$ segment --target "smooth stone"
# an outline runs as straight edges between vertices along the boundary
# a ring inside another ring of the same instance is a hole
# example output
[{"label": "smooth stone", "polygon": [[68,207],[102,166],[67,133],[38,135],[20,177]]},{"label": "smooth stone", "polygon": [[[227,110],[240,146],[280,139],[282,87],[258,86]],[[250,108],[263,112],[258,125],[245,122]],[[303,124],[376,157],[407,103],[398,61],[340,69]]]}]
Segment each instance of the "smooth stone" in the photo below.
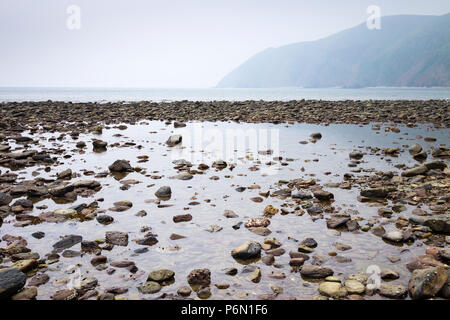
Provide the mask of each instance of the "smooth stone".
[{"label": "smooth stone", "polygon": [[231,253],[232,257],[236,259],[248,260],[249,259],[259,258],[261,254],[261,246],[259,243],[252,241],[248,241],[243,244],[237,248],[232,250]]},{"label": "smooth stone", "polygon": [[147,281],[147,282],[140,286],[138,288],[139,291],[144,294],[151,294],[159,292],[161,290],[161,286],[159,283],[152,281]]},{"label": "smooth stone", "polygon": [[333,282],[325,281],[320,283],[318,289],[321,294],[329,297],[336,298],[340,298],[344,297],[348,294],[346,288],[342,286],[342,284],[338,282]]},{"label": "smooth stone", "polygon": [[54,246],[53,247],[56,252],[63,251],[61,250],[67,249],[81,242],[82,240],[82,236],[76,235],[68,235],[61,240],[52,245]]},{"label": "smooth stone", "polygon": [[351,294],[363,294],[365,291],[365,286],[360,282],[356,280],[346,280],[344,284],[345,288],[346,288],[348,293]]},{"label": "smooth stone", "polygon": [[5,269],[0,269],[0,299],[6,299],[10,297],[16,293],[23,288],[26,282],[27,277],[23,272],[16,268],[7,268]]},{"label": "smooth stone", "polygon": [[305,265],[301,268],[300,272],[303,276],[311,278],[325,278],[334,274],[333,270],[327,267],[323,267],[314,265]]},{"label": "smooth stone", "polygon": [[162,269],[160,270],[156,270],[149,273],[147,280],[150,281],[161,282],[169,280],[173,278],[175,274],[173,271],[166,269]]},{"label": "smooth stone", "polygon": [[382,283],[379,289],[379,294],[384,297],[397,299],[404,298],[407,294],[407,289],[401,285],[397,285],[388,283]]}]

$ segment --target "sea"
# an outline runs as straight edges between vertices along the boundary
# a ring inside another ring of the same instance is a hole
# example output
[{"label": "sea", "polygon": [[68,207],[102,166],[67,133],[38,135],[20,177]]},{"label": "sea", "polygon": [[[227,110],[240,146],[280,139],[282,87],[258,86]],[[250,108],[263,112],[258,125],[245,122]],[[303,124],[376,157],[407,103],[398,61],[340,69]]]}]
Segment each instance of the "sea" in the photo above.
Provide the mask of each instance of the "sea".
[{"label": "sea", "polygon": [[448,100],[450,96],[450,87],[442,88],[397,88],[387,87],[365,88],[237,88],[207,88],[203,89],[195,88],[190,89],[174,88],[78,88],[0,87],[0,102],[47,101],[96,102],[100,103],[115,102],[152,101],[156,102],[189,100],[190,101],[244,101],[248,100],[285,101],[308,99],[317,100],[419,100],[442,99]]}]

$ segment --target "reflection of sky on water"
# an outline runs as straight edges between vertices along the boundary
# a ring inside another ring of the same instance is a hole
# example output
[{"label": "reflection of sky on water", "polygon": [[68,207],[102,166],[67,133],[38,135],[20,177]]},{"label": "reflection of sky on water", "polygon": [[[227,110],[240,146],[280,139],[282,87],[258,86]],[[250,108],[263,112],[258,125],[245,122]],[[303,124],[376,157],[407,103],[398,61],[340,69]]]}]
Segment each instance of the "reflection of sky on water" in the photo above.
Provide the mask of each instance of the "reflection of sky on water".
[{"label": "reflection of sky on water", "polygon": [[[209,268],[212,272],[212,283],[231,283],[230,290],[220,290],[212,286],[213,298],[231,298],[243,290],[251,294],[271,293],[270,285],[275,284],[284,288],[284,292],[299,297],[310,297],[318,293],[315,283],[307,287],[298,273],[290,273],[288,252],[297,248],[297,242],[311,236],[320,244],[313,252],[328,256],[327,252],[336,250],[332,245],[335,241],[351,245],[353,249],[339,254],[353,259],[352,263],[338,264],[330,257],[324,265],[332,267],[337,276],[364,271],[371,264],[394,269],[401,273],[401,278],[395,282],[406,285],[410,275],[404,266],[411,256],[423,253],[425,248],[419,246],[419,241],[410,246],[397,247],[389,245],[370,233],[354,233],[344,232],[339,236],[327,228],[324,219],[313,221],[308,214],[301,216],[276,214],[271,220],[271,235],[281,241],[287,253],[275,259],[280,268],[266,266],[261,262],[256,263],[263,270],[260,284],[252,284],[243,273],[233,277],[224,275],[221,269],[234,266],[241,268],[229,255],[232,249],[249,240],[263,241],[264,237],[252,233],[244,228],[235,231],[231,226],[250,217],[259,217],[268,204],[293,211],[293,201],[270,197],[257,204],[249,199],[258,195],[258,190],[246,190],[241,193],[234,191],[239,186],[261,185],[261,190],[278,190],[276,183],[280,180],[316,178],[321,185],[330,182],[340,182],[344,173],[350,172],[348,153],[355,149],[366,151],[366,147],[401,147],[420,142],[427,151],[440,143],[445,144],[449,141],[449,129],[433,130],[425,126],[414,128],[400,127],[400,133],[371,130],[372,126],[340,125],[321,126],[306,124],[291,125],[218,123],[191,123],[185,128],[173,130],[173,126],[165,126],[163,122],[142,122],[148,124],[128,125],[128,130],[108,129],[96,138],[108,141],[109,145],[133,141],[137,146],[125,147],[109,147],[106,153],[93,153],[90,141],[94,136],[81,134],[78,140],[72,140],[68,134],[63,141],[38,140],[42,148],[64,149],[63,155],[72,155],[67,159],[59,157],[62,164],[45,173],[42,166],[19,170],[20,177],[32,178],[31,172],[40,171],[39,177],[50,178],[67,167],[80,174],[83,169],[102,173],[116,159],[129,159],[132,166],[139,166],[145,169],[146,175],[134,171],[125,177],[142,181],[127,191],[120,190],[120,182],[111,177],[95,179],[102,183],[102,189],[91,198],[86,199],[79,197],[73,204],[89,203],[95,199],[104,198],[104,202],[99,202],[100,209],[108,210],[118,200],[131,200],[134,206],[126,212],[105,212],[116,220],[106,227],[94,221],[80,223],[73,221],[57,224],[45,223],[18,229],[5,222],[1,230],[2,234],[21,235],[27,240],[31,249],[40,253],[41,257],[50,252],[52,244],[62,235],[79,234],[86,240],[102,239],[107,231],[129,231],[129,247],[115,247],[111,252],[103,251],[109,260],[128,259],[135,261],[139,269],[136,280],[131,279],[128,271],[119,268],[111,277],[103,271],[96,271],[89,262],[93,256],[86,255],[81,258],[61,258],[61,262],[49,266],[50,283],[39,288],[39,298],[47,298],[56,290],[65,286],[52,286],[53,281],[69,276],[63,272],[68,266],[79,262],[84,276],[96,276],[100,281],[99,293],[107,287],[123,286],[130,287],[129,298],[138,297],[137,287],[146,277],[147,272],[161,268],[173,269],[176,273],[176,282],[159,293],[146,296],[151,299],[163,292],[175,292],[177,288],[186,285],[186,276],[193,268]],[[261,170],[268,167],[265,163],[277,155],[255,155],[261,158],[260,171],[250,171],[256,160],[236,157],[236,167],[231,171],[227,168],[221,171],[210,168],[202,175],[194,175],[193,180],[183,181],[168,178],[177,174],[171,161],[178,159],[179,151],[190,162],[189,154],[210,166],[214,160],[214,151],[220,150],[219,144],[210,142],[211,134],[221,132],[225,138],[227,130],[276,131],[279,137],[279,156],[292,159],[287,166],[275,165],[276,169],[263,176]],[[335,194],[335,208],[356,209],[365,220],[377,214],[377,208],[356,201],[359,189],[346,190],[325,188]],[[399,171],[393,165],[405,162],[409,167],[416,163],[405,149],[397,158],[369,155],[365,155],[359,168],[389,171]],[[173,132],[192,132],[197,129],[202,132],[201,152],[198,141],[186,139],[182,147],[167,148],[164,143]],[[150,226],[160,242],[149,248],[149,252],[133,256],[133,250],[141,247],[132,240],[144,237],[140,230],[144,226]],[[173,204],[170,208],[160,208],[146,200],[155,198],[154,193],[162,185],[171,185],[173,198],[163,203]],[[173,223],[172,215],[191,213],[194,219],[187,223]],[[304,140],[309,141],[311,132],[322,132],[322,139],[315,143],[299,144]],[[286,280],[274,280],[267,277],[271,270],[285,272]],[[49,210],[71,206],[55,204],[52,200],[47,199],[38,203],[47,205]],[[76,141],[85,140],[88,146],[85,153],[80,153],[75,147]],[[224,229],[216,234],[204,231],[213,224],[220,225]],[[234,210],[240,218],[228,219],[223,216],[224,210]],[[34,231],[46,232],[45,239],[37,240],[30,236]],[[391,255],[401,256],[402,262],[391,264],[386,257]],[[184,235],[188,238],[175,241],[168,240],[172,233]],[[418,137],[435,136],[438,142],[428,143]],[[138,163],[137,156],[149,155],[149,162]],[[142,218],[134,215],[144,209],[148,214]],[[60,134],[44,133],[45,138],[56,137]],[[413,208],[408,205],[408,211],[400,214],[407,217]],[[93,179],[92,175],[72,180]],[[393,224],[383,226],[388,230],[395,228]],[[200,205],[187,205],[192,201],[199,201]],[[179,251],[172,251],[174,245],[182,247]],[[216,181],[208,179],[215,175],[221,178]],[[159,174],[162,179],[150,179]],[[80,250],[79,244],[70,249]],[[39,214],[40,210],[34,209],[33,214]],[[410,250],[401,254],[403,247]]]}]

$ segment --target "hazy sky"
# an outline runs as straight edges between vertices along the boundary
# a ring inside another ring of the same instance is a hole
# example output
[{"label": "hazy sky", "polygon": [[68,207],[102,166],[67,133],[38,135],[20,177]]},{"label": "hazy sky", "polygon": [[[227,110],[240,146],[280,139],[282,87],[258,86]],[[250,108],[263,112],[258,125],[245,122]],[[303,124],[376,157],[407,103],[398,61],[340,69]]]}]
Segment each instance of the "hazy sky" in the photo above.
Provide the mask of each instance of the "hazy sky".
[{"label": "hazy sky", "polygon": [[[0,86],[159,87],[214,87],[222,77],[256,53],[264,49],[291,43],[318,39],[366,21],[368,16],[366,10],[369,5],[379,5],[382,15],[407,14],[441,15],[450,12],[450,0],[324,0],[320,1],[306,0],[70,0],[0,0]],[[77,5],[81,10],[81,29],[71,30],[67,27],[67,8],[71,5]]]}]

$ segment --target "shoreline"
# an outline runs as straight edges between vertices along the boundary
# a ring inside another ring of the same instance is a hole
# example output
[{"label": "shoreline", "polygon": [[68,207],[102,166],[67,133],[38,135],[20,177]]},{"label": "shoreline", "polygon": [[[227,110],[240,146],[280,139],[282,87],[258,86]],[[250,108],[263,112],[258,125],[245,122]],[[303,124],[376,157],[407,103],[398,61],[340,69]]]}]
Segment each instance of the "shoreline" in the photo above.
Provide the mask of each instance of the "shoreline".
[{"label": "shoreline", "polygon": [[39,123],[59,126],[58,130],[63,129],[65,122],[72,122],[77,124],[80,128],[87,127],[97,123],[124,123],[131,124],[141,120],[179,121],[183,122],[194,121],[207,121],[212,122],[231,121],[253,123],[270,123],[277,124],[285,122],[291,123],[332,124],[367,124],[376,122],[404,124],[410,126],[420,123],[428,123],[438,127],[448,128],[450,124],[450,106],[448,100],[372,100],[360,101],[356,100],[334,101],[315,100],[275,101],[204,101],[151,102],[147,101],[126,103],[122,102],[113,103],[109,102],[104,103],[90,102],[77,103],[50,101],[43,102],[8,102],[0,103],[1,126],[3,130],[16,130],[25,124],[31,127]]}]

